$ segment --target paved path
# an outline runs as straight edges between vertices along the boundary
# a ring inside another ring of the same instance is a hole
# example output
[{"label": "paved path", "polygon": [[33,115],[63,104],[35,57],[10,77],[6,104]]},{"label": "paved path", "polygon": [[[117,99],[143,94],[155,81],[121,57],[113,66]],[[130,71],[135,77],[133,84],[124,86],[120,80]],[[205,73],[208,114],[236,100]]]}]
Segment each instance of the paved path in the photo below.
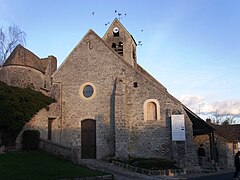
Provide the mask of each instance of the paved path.
[{"label": "paved path", "polygon": [[[196,180],[194,179],[198,180],[203,179],[205,180],[210,179],[220,179],[218,180],[222,179],[227,180],[230,178],[224,179],[225,175],[226,176],[228,177],[230,174],[233,175],[234,169],[228,168],[230,169],[220,169],[220,170],[216,172],[202,173],[196,173],[184,175],[176,177],[176,179],[181,180]],[[217,178],[220,177],[222,178]],[[232,179],[231,177],[230,179]]]},{"label": "paved path", "polygon": [[89,160],[81,159],[80,161],[79,159],[79,164],[85,165],[86,166],[92,169],[94,169],[102,171],[113,174],[116,179],[117,180],[155,180],[168,179],[168,178],[163,176],[163,177],[148,176],[143,174],[132,172],[125,169],[117,166],[110,163],[105,162],[100,160]]},{"label": "paved path", "polygon": [[117,166],[113,164],[109,163],[99,160],[88,159],[90,160],[82,159],[80,159],[78,163],[86,166],[92,169],[103,171],[112,174],[114,174],[115,179],[118,180],[167,180],[165,179],[174,180],[181,180],[192,179],[198,177],[207,176],[211,176],[216,175],[229,173],[235,171],[232,169],[226,169],[220,170],[216,172],[202,173],[196,173],[184,175],[177,176],[173,177],[165,176],[150,176],[142,174],[129,171],[123,168]]},{"label": "paved path", "polygon": [[234,172],[227,172],[229,173],[218,174],[208,175],[200,177],[189,178],[189,180],[229,180],[233,179]]}]

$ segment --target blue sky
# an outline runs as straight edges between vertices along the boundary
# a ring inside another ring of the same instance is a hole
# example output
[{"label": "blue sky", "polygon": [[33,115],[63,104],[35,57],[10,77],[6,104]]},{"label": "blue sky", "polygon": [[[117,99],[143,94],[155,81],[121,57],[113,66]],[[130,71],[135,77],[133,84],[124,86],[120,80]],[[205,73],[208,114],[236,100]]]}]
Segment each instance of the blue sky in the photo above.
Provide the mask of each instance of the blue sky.
[{"label": "blue sky", "polygon": [[[58,58],[58,64],[59,66],[66,57],[86,33],[91,28],[102,38],[109,25],[105,26],[105,23],[110,22],[118,16],[115,10],[122,14],[120,20],[137,41],[142,41],[143,46],[138,46],[137,53],[138,63],[143,67],[167,88],[170,93],[180,100],[198,114],[218,113],[233,114],[240,117],[240,4],[240,0],[124,0],[118,1],[106,0],[96,1],[70,0],[66,1],[48,0],[37,1],[25,0],[0,0],[0,27],[7,27],[10,25],[15,24],[27,33],[27,43],[26,47],[40,57],[45,57],[52,54]],[[210,116],[205,114],[204,118]],[[91,12],[95,12],[93,16]]]}]

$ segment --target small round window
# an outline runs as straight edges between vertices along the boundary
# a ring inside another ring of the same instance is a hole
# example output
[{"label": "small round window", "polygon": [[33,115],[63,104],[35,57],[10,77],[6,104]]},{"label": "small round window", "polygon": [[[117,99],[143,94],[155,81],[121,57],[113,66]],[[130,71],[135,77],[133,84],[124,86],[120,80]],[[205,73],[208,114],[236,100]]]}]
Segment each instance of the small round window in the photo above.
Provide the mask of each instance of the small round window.
[{"label": "small round window", "polygon": [[83,90],[83,94],[85,98],[88,98],[92,96],[94,92],[94,90],[92,86],[90,85],[86,85]]},{"label": "small round window", "polygon": [[89,100],[95,97],[96,95],[96,88],[94,84],[90,82],[87,82],[85,83],[80,86],[80,96],[81,98]]}]

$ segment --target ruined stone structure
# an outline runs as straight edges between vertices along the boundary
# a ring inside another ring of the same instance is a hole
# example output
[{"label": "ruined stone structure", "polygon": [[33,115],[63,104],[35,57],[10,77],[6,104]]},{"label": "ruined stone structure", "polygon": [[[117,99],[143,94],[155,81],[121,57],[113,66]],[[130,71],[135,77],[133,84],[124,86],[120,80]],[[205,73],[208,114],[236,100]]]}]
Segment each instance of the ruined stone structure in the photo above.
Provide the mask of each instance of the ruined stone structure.
[{"label": "ruined stone structure", "polygon": [[22,46],[18,45],[11,54],[5,62],[0,70],[0,81],[7,83],[9,85],[21,87],[25,87],[23,88],[29,87],[38,91],[42,91],[45,94],[50,91],[51,87],[51,75],[56,71],[57,65],[57,61],[55,57],[54,56],[50,56],[46,58],[41,59],[31,52]]},{"label": "ruined stone structure", "polygon": [[[125,157],[146,157],[165,158],[175,160],[182,166],[188,166],[192,168],[197,165],[197,156],[193,141],[193,134],[192,123],[185,111],[181,102],[168,93],[167,89],[140,66],[137,64],[136,47],[137,46],[132,36],[116,18],[102,38],[90,29],[52,76],[51,85],[46,85],[51,88],[49,95],[56,98],[57,102],[51,105],[49,109],[43,109],[29,122],[25,128],[31,128],[39,130],[42,138],[74,148],[78,151],[80,158],[95,158],[100,159],[108,156]],[[171,136],[171,114],[184,114],[185,123],[186,141],[177,141],[173,142]],[[34,76],[38,73],[42,83],[33,83],[38,89],[42,87],[44,83],[43,69],[34,66],[33,69],[30,63],[27,68],[32,68],[33,73],[30,77]],[[11,68],[11,66],[6,66],[3,68]],[[51,56],[49,62],[54,59]]]}]

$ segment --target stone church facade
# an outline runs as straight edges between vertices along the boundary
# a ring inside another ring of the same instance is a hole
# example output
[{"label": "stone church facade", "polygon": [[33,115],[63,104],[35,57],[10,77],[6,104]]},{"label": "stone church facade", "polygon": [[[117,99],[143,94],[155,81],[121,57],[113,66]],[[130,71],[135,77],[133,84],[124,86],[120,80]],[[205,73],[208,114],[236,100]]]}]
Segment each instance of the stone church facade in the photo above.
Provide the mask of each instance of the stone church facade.
[{"label": "stone church facade", "polygon": [[[184,166],[197,167],[197,157],[194,145],[192,123],[185,111],[181,102],[168,93],[167,89],[140,66],[137,63],[136,48],[137,44],[131,35],[117,19],[115,19],[105,34],[103,38],[99,37],[94,31],[90,30],[87,33],[72,51],[61,65],[51,76],[50,80],[49,96],[53,97],[58,101],[50,105],[49,109],[42,109],[25,127],[39,130],[42,138],[71,147],[76,148],[81,158],[95,158],[100,159],[109,156],[114,156],[123,158],[130,157],[145,157],[164,158],[175,160]],[[186,141],[172,141],[171,127],[171,115],[180,114],[184,115],[186,137]],[[40,83],[44,85],[44,76]]]}]

